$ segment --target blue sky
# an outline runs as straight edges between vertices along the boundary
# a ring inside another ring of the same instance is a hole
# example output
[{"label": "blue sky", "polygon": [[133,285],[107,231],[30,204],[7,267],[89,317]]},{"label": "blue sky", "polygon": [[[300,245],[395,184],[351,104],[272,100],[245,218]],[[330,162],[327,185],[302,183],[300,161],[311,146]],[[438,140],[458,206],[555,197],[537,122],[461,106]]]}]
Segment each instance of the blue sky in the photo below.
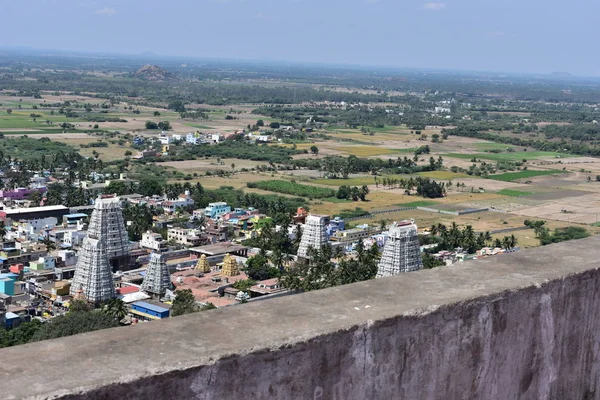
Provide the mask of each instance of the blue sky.
[{"label": "blue sky", "polygon": [[595,42],[600,36],[600,2],[592,0],[344,0],[20,0],[0,0],[0,46],[30,46],[36,48],[128,53],[137,54],[148,51],[163,55],[176,55],[210,58],[263,59],[309,62],[446,69],[544,73],[564,71],[579,75],[600,75],[600,55]]}]

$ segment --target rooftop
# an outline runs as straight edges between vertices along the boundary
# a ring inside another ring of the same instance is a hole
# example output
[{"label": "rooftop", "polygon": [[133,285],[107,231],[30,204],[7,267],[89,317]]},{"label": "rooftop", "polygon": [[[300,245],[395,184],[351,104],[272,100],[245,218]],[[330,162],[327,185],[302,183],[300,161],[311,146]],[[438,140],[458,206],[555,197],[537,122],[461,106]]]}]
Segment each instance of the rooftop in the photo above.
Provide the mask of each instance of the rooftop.
[{"label": "rooftop", "polygon": [[189,250],[193,253],[205,254],[208,256],[212,256],[238,252],[247,249],[247,247],[242,245],[236,244],[229,242],[221,242],[214,244],[192,248]]},{"label": "rooftop", "polygon": [[22,213],[30,213],[48,211],[57,211],[68,210],[68,208],[62,205],[55,205],[51,206],[45,206],[25,208],[19,208],[3,210],[7,215],[17,214]]}]

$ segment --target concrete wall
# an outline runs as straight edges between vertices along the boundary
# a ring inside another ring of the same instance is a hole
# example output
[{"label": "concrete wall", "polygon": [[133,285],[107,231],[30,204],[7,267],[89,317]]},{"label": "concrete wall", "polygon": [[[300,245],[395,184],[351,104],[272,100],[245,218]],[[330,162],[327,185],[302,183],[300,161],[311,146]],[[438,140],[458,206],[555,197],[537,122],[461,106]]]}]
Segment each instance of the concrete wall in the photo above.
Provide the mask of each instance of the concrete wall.
[{"label": "concrete wall", "polygon": [[208,399],[587,399],[600,399],[600,272],[597,268],[600,257],[600,237],[562,244],[336,288],[248,304],[124,328],[120,328],[0,350],[0,391],[2,398],[45,397],[76,399],[161,399],[165,398]]}]

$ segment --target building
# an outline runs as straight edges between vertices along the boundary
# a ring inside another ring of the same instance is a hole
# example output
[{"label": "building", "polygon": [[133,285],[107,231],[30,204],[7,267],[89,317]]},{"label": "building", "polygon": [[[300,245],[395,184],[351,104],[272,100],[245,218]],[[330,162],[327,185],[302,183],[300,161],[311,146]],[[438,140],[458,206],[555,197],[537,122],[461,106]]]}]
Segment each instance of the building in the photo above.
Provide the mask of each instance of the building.
[{"label": "building", "polygon": [[24,221],[30,221],[43,220],[47,218],[53,218],[58,221],[58,220],[62,221],[63,217],[69,213],[69,208],[61,205],[56,205],[54,206],[48,206],[25,208],[20,208],[4,210],[0,210],[0,217],[7,225],[13,222]]},{"label": "building", "polygon": [[37,192],[43,194],[47,192],[47,187],[40,187],[32,189],[24,188],[17,188],[14,190],[0,190],[0,198],[4,199],[17,200],[23,200],[33,193]]},{"label": "building", "polygon": [[298,251],[298,256],[306,258],[308,257],[308,252],[309,248],[320,249],[328,243],[326,228],[329,218],[328,216],[316,215],[310,215],[306,217],[306,223],[304,224],[302,236]]},{"label": "building", "polygon": [[140,246],[144,248],[150,249],[154,251],[160,252],[167,249],[167,241],[164,240],[161,234],[152,232],[153,231],[148,231],[142,234],[142,238],[140,242]]},{"label": "building", "polygon": [[87,236],[93,238],[98,239],[102,238],[105,242],[107,254],[111,267],[115,270],[129,265],[129,258],[130,246],[123,218],[120,199],[117,197],[96,199],[94,210],[91,216]]},{"label": "building", "polygon": [[231,211],[231,207],[224,202],[216,202],[212,203],[209,203],[207,207],[205,208],[204,212],[204,216],[213,219],[217,219],[222,215]]},{"label": "building", "polygon": [[161,319],[168,318],[170,314],[170,310],[167,308],[159,306],[147,302],[139,301],[131,305],[130,313],[134,315],[134,316],[143,320],[157,320]]},{"label": "building", "polygon": [[167,289],[171,289],[172,285],[170,280],[170,276],[165,257],[159,253],[152,253],[150,256],[150,261],[142,284],[141,289],[151,295],[162,297],[165,293]]},{"label": "building", "polygon": [[377,278],[386,277],[396,275],[401,273],[419,270],[423,268],[420,250],[420,245],[417,230],[417,226],[411,221],[404,221],[392,224],[389,230],[389,235],[384,247],[378,266]]},{"label": "building", "polygon": [[167,234],[168,241],[174,241],[174,242],[188,246],[198,246],[201,242],[201,238],[197,234],[196,230],[192,229],[176,228],[169,228]]},{"label": "building", "polygon": [[207,273],[211,272],[211,270],[206,254],[202,254],[198,260],[197,264],[196,265],[195,270],[203,273]]},{"label": "building", "polygon": [[108,255],[108,247],[103,237],[96,238],[88,236],[85,239],[78,256],[78,260],[75,269],[75,273],[70,290],[71,296],[80,295],[91,303],[99,303],[116,297],[112,271]]},{"label": "building", "polygon": [[236,258],[231,256],[230,254],[226,254],[222,264],[221,275],[229,277],[236,276],[240,274],[240,272]]}]

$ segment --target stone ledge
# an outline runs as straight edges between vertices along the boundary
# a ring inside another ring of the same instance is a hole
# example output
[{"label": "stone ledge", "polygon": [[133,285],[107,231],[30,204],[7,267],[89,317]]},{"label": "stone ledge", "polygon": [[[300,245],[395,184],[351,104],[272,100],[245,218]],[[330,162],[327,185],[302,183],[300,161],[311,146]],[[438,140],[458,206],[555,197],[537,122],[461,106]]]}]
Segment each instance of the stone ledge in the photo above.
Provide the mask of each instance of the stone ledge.
[{"label": "stone ledge", "polygon": [[311,398],[316,400],[350,398],[545,398],[594,396],[596,382],[600,382],[600,331],[597,323],[600,311],[599,285],[600,236],[456,265],[243,305],[129,327],[111,329],[0,350],[0,391],[2,399],[33,398],[183,398],[214,399]]}]

